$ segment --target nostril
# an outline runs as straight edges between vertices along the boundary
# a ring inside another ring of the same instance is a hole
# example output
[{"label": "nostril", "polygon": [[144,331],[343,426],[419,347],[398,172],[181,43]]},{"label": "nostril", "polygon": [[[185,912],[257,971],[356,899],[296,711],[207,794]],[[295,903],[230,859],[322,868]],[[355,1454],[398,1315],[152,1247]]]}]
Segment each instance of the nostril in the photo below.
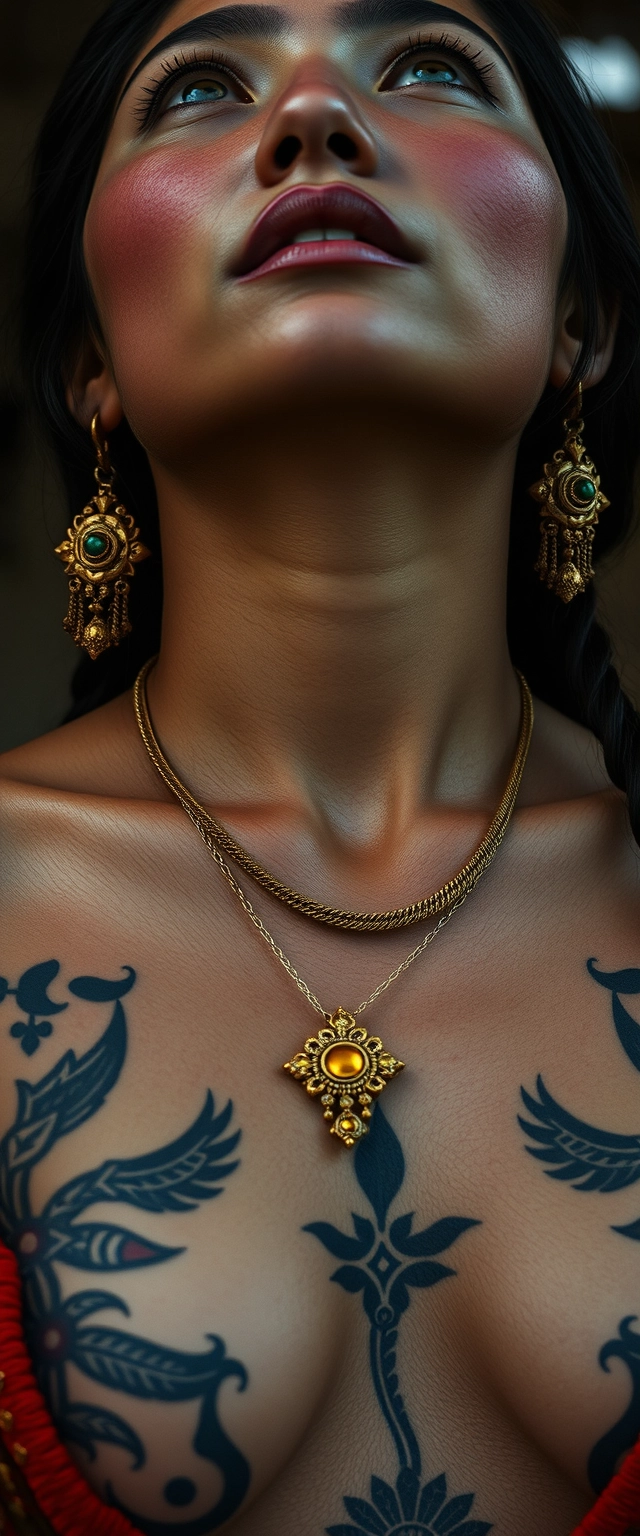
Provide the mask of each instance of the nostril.
[{"label": "nostril", "polygon": [[330,135],[327,142],[329,148],[336,156],[344,161],[353,161],[357,156],[358,152],[358,148],[354,140],[347,135],[339,132],[335,132]]},{"label": "nostril", "polygon": [[279,169],[285,170],[289,168],[300,152],[302,148],[301,140],[297,137],[292,135],[287,135],[280,143],[275,150],[274,159]]}]

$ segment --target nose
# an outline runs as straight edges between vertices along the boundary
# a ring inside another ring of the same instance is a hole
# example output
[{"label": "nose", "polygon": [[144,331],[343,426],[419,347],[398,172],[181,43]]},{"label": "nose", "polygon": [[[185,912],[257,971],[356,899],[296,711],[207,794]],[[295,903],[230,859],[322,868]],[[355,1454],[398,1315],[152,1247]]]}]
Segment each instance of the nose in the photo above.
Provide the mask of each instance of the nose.
[{"label": "nose", "polygon": [[275,106],[266,124],[256,155],[256,172],[263,185],[271,186],[283,181],[292,170],[303,167],[317,173],[327,169],[333,170],[346,168],[358,176],[372,176],[376,170],[378,158],[375,142],[347,90],[321,65],[306,65],[296,76]]}]

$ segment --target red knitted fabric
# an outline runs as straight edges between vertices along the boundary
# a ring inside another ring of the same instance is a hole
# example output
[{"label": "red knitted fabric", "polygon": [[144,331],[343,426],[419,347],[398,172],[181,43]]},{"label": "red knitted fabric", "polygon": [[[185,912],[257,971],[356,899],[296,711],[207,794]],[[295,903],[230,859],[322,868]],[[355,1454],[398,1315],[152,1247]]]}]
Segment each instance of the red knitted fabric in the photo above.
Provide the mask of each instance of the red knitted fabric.
[{"label": "red knitted fabric", "polygon": [[[13,1423],[10,1431],[0,1431],[9,1454],[16,1442],[27,1449],[27,1459],[23,1470],[38,1506],[60,1536],[136,1536],[135,1527],[119,1512],[108,1508],[89,1487],[60,1441],[36,1383],[22,1328],[19,1272],[15,1256],[0,1243],[0,1369],[4,1374],[1,1408],[12,1413]],[[630,1525],[640,1524],[640,1441],[619,1473],[572,1536],[624,1536]]]},{"label": "red knitted fabric", "polygon": [[572,1536],[624,1536],[630,1526],[640,1527],[640,1441],[625,1461],[621,1470]]},{"label": "red knitted fabric", "polygon": [[0,1408],[14,1416],[11,1432],[2,1431],[2,1438],[10,1455],[16,1442],[28,1452],[23,1470],[35,1499],[59,1536],[136,1536],[135,1529],[118,1511],[108,1508],[89,1487],[60,1441],[36,1383],[22,1328],[20,1282],[16,1258],[0,1243],[0,1369],[5,1376]]}]

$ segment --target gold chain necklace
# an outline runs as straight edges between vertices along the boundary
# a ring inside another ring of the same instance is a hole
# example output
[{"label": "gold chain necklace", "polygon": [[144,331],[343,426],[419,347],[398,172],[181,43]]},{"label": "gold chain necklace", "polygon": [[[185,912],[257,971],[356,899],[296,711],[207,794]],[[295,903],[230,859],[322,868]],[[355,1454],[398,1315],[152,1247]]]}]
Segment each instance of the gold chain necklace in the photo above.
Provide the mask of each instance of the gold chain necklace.
[{"label": "gold chain necklace", "polygon": [[[385,1050],[382,1040],[357,1023],[358,1017],[370,1006],[426,951],[463,903],[497,854],[515,807],[514,793],[502,831],[467,887],[449,900],[448,910],[412,951],[352,1013],[340,1006],[332,1013],[327,1012],[267,928],[230,869],[210,828],[218,828],[235,847],[241,848],[195,800],[170,767],[157,742],[150,719],[144,682],[155,658],[141,669],[134,686],[134,707],[141,736],[154,767],[182,805],[212,857],[262,939],[312,1007],[326,1022],[283,1067],[314,1097],[319,1097],[332,1133],[350,1148],[368,1132],[373,1102],[405,1064]],[[516,759],[509,783],[517,772],[518,788],[528,753],[533,725],[532,697],[524,678],[519,674],[522,692],[523,718]],[[451,890],[452,881],[442,890]]]},{"label": "gold chain necklace", "polygon": [[293,909],[317,921],[342,929],[361,932],[384,932],[399,929],[436,917],[471,891],[493,860],[504,837],[514,809],[529,748],[533,723],[533,704],[528,684],[521,674],[517,673],[521,690],[521,725],[516,754],[500,804],[481,842],[469,860],[456,875],[436,892],[407,906],[380,913],[362,913],[331,907],[295,891],[258,863],[227,830],[197,801],[170,766],[157,741],[149,714],[146,691],[147,677],[157,658],[153,657],[141,670],[134,686],[134,704],[138,726],[150,759],[167,786],[180,802],[211,851],[213,844],[267,891]]}]

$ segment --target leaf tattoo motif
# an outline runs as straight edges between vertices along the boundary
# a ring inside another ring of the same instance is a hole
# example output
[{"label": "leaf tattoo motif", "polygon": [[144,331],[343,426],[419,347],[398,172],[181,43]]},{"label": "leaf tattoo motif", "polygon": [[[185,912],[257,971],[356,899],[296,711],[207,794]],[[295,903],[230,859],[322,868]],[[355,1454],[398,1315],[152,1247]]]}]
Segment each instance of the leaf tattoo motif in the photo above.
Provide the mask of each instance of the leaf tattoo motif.
[{"label": "leaf tattoo motif", "polygon": [[68,1221],[92,1202],[121,1202],[152,1212],[178,1211],[195,1208],[203,1199],[213,1198],[222,1192],[224,1180],[238,1167],[238,1160],[228,1161],[238,1145],[240,1134],[238,1130],[222,1140],[234,1110],[230,1103],[216,1116],[212,1094],[208,1091],[201,1114],[181,1137],[152,1153],[129,1159],[110,1159],[95,1169],[70,1181],[52,1196],[43,1213],[43,1219],[52,1222]]},{"label": "leaf tattoo motif", "polygon": [[332,1256],[344,1261],[329,1277],[351,1295],[360,1294],[369,1324],[369,1359],[372,1382],[378,1403],[394,1443],[399,1467],[395,1488],[377,1476],[371,1478],[371,1501],[345,1495],[343,1503],[352,1523],[328,1526],[326,1536],[381,1536],[406,1530],[408,1536],[486,1536],[492,1525],[467,1518],[476,1497],[472,1493],[449,1498],[444,1473],[421,1488],[422,1465],[420,1447],[399,1388],[396,1366],[398,1325],[411,1300],[411,1290],[429,1288],[456,1274],[454,1269],[437,1261],[467,1231],[480,1223],[468,1217],[444,1217],[423,1230],[413,1232],[414,1212],[396,1217],[386,1229],[389,1211],[404,1182],[405,1162],[400,1142],[378,1103],[369,1136],[358,1144],[353,1163],[356,1178],[376,1217],[376,1224],[360,1214],[352,1213],[353,1233],[346,1233],[326,1222],[309,1223],[303,1230],[315,1236]]},{"label": "leaf tattoo motif", "polygon": [[554,1100],[540,1076],[537,1081],[537,1099],[521,1088],[521,1097],[532,1120],[518,1116],[520,1127],[539,1145],[525,1148],[531,1156],[552,1166],[545,1169],[548,1177],[558,1180],[571,1182],[575,1189],[608,1193],[630,1186],[640,1179],[640,1135],[626,1136],[600,1130],[574,1117]]},{"label": "leaf tattoo motif", "polygon": [[126,973],[125,978],[117,981],[91,976],[78,977],[69,982],[68,990],[76,997],[89,1001],[99,1003],[106,1003],[119,1000],[126,995],[134,984],[136,979],[136,974],[130,966],[121,967]]},{"label": "leaf tattoo motif", "polygon": [[109,1410],[78,1402],[67,1405],[63,1417],[59,1418],[58,1429],[61,1436],[65,1441],[78,1445],[88,1456],[90,1461],[96,1458],[96,1441],[116,1445],[130,1454],[132,1467],[135,1471],[143,1466],[146,1458],[143,1444],[133,1429],[121,1418]]},{"label": "leaf tattoo motif", "polygon": [[[248,1382],[244,1365],[227,1356],[224,1341],[215,1334],[207,1335],[207,1349],[196,1353],[172,1349],[118,1328],[88,1320],[106,1309],[128,1315],[126,1303],[112,1291],[91,1289],[63,1298],[55,1267],[60,1262],[82,1271],[116,1273],[176,1258],[184,1249],[164,1246],[124,1226],[85,1218],[90,1206],[115,1202],[149,1212],[187,1211],[220,1195],[239,1162],[235,1154],[242,1133],[232,1127],[233,1107],[230,1102],[217,1113],[210,1091],[196,1120],[173,1142],[135,1158],[110,1158],[58,1188],[39,1214],[31,1209],[30,1174],[60,1140],[98,1113],[120,1076],[126,1058],[127,1028],[122,1001],[137,980],[132,968],[124,967],[124,976],[116,980],[82,975],[68,983],[71,995],[98,1005],[113,1004],[111,1019],[97,1043],[80,1058],[68,1050],[37,1083],[16,1082],[17,1108],[14,1122],[0,1143],[0,1229],[5,1242],[16,1251],[23,1274],[27,1332],[40,1383],[62,1436],[94,1458],[100,1441],[128,1452],[134,1470],[146,1462],[143,1442],[125,1419],[111,1410],[69,1399],[67,1368],[72,1364],[87,1379],[135,1398],[166,1402],[199,1401],[200,1411],[192,1448],[220,1469],[223,1485],[217,1504],[196,1520],[147,1520],[122,1505],[109,1484],[106,1497],[149,1536],[203,1536],[228,1519],[242,1503],[250,1481],[249,1464],[223,1431],[216,1403],[222,1382],[232,1378],[241,1392]],[[69,1004],[52,1004],[46,994],[60,967],[54,960],[24,973],[16,990],[19,1005],[36,1013],[60,1011]],[[0,977],[0,1003],[11,989]],[[198,1490],[184,1478],[189,1500]]]},{"label": "leaf tattoo motif", "polygon": [[[612,1193],[640,1181],[640,1135],[621,1135],[594,1127],[573,1116],[552,1097],[541,1078],[537,1078],[537,1100],[522,1087],[521,1097],[531,1119],[519,1118],[519,1124],[536,1146],[525,1148],[531,1156],[549,1165],[545,1170],[548,1177],[572,1183],[573,1187],[584,1192]],[[587,970],[592,979],[612,994],[612,1012],[617,1035],[631,1064],[640,1072],[640,1027],[623,1006],[619,994],[640,995],[640,969],[627,969],[611,973],[598,971],[595,959],[587,961]],[[614,1229],[636,1240],[640,1237],[640,1221],[627,1227]]]},{"label": "leaf tattoo motif", "polygon": [[[170,1248],[140,1237],[130,1230],[104,1223],[92,1223],[74,1224],[65,1230],[61,1223],[57,1228],[52,1224],[48,1225],[41,1221],[37,1226],[38,1245],[37,1250],[39,1263],[46,1259],[50,1262],[56,1260],[82,1270],[123,1270],[166,1261],[184,1251],[183,1247]],[[26,1257],[25,1266],[30,1262]]]},{"label": "leaf tattoo motif", "polygon": [[9,1230],[31,1213],[28,1192],[28,1181],[33,1167],[42,1160],[57,1141],[77,1128],[97,1112],[120,1075],[126,1051],[126,1023],[121,1003],[116,1003],[110,1024],[101,1039],[79,1061],[73,1051],[68,1051],[44,1078],[32,1085],[22,1080],[16,1081],[17,1111],[14,1123],[0,1143],[0,1220]]},{"label": "leaf tattoo motif", "polygon": [[[520,1126],[534,1146],[526,1146],[526,1152],[545,1165],[547,1177],[571,1183],[573,1188],[583,1193],[595,1192],[607,1194],[630,1187],[640,1180],[640,1135],[623,1135],[596,1128],[572,1115],[552,1097],[541,1078],[537,1078],[537,1098],[521,1088],[522,1100],[530,1118],[518,1117]],[[596,1444],[588,1460],[588,1474],[594,1493],[601,1494],[613,1476],[620,1458],[634,1446],[640,1434],[640,1338],[631,1327],[636,1317],[626,1317],[620,1322],[618,1338],[603,1345],[599,1358],[602,1369],[608,1372],[610,1359],[619,1358],[627,1365],[632,1381],[631,1402],[622,1417]],[[592,979],[611,994],[613,1022],[618,1039],[631,1065],[640,1073],[640,1026],[621,1002],[621,996],[640,996],[640,968],[628,968],[613,972],[599,971],[596,959],[588,959],[587,970]],[[640,1218],[611,1230],[633,1241],[640,1241]]]},{"label": "leaf tattoo motif", "polygon": [[405,1174],[404,1157],[400,1143],[382,1112],[376,1118],[376,1141],[373,1147],[367,1138],[358,1143],[354,1157],[354,1164],[357,1181],[375,1212],[380,1232],[384,1230],[389,1207],[401,1188]]}]

